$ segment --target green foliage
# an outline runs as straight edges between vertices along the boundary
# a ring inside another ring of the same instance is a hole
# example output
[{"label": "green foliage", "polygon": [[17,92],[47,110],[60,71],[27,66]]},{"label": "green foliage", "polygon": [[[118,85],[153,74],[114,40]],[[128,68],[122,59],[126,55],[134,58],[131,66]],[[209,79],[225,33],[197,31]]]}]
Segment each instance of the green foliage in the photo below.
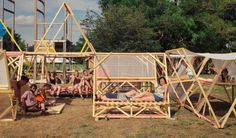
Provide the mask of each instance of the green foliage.
[{"label": "green foliage", "polygon": [[229,18],[227,19],[225,15],[228,15],[228,10],[226,10],[228,6],[232,8],[233,5],[235,5],[234,8],[236,8],[235,1],[223,0],[207,1],[203,1],[193,2],[195,1],[181,0],[182,4],[179,6],[183,9],[185,17],[186,16],[188,16],[193,18],[197,26],[197,29],[194,36],[195,43],[193,43],[192,48],[195,49],[200,52],[225,52],[223,51],[229,52],[225,45],[229,43],[232,47],[231,42],[232,42],[236,40],[236,34],[235,36],[236,28],[236,24],[234,24],[232,19],[233,19],[234,14]]},{"label": "green foliage", "polygon": [[188,48],[191,44],[194,33],[195,28],[196,30],[196,25],[193,19],[190,17],[183,16],[182,12],[181,10],[177,8],[175,11],[170,11],[166,12],[161,16],[160,17],[157,23],[157,25],[156,29],[158,32],[158,39],[159,39],[161,44],[164,48],[164,50],[172,49],[173,48],[184,47]]},{"label": "green foliage", "polygon": [[[17,47],[13,42],[8,34],[5,34],[4,38],[3,36],[3,49],[7,50],[8,51],[18,51],[18,48]],[[23,40],[22,39],[20,34],[15,33],[14,36],[15,40],[18,44],[20,46],[21,50],[24,50],[25,48],[25,41]],[[8,28],[8,29],[11,33],[11,29]]]},{"label": "green foliage", "polygon": [[[181,47],[183,47],[196,52],[229,52],[229,48],[234,51],[235,51],[236,35],[236,0],[216,0],[212,1],[198,0],[177,0],[173,1],[167,0],[100,0],[99,3],[102,10],[102,17],[91,18],[91,15],[86,17],[85,26],[90,29],[87,33],[97,51],[129,52],[164,51],[170,49]],[[81,40],[75,45],[81,45]]]},{"label": "green foliage", "polygon": [[111,7],[104,12],[104,16],[97,19],[96,28],[94,31],[94,45],[96,50],[99,51],[103,51],[107,52],[111,51],[122,52],[135,52],[154,51],[153,47],[151,46],[156,45],[158,46],[158,43],[151,41],[151,37],[153,36],[152,30],[151,29],[147,27],[147,21],[145,18],[144,14],[139,10],[137,10],[131,9],[125,6],[113,6],[115,7]]},{"label": "green foliage", "polygon": [[71,51],[73,51],[80,52],[85,42],[84,38],[79,38],[79,39],[76,43],[76,44],[71,47]]},{"label": "green foliage", "polygon": [[[88,37],[89,41],[93,43],[94,38],[93,34],[94,36],[94,30],[96,27],[96,21],[99,16],[97,13],[91,10],[90,10],[86,12],[85,18],[86,19],[82,20],[81,24],[83,27],[85,31],[86,36]],[[80,52],[82,48],[85,43],[85,40],[82,35],[81,36],[74,45],[72,45],[71,44],[70,51],[75,51]]]},{"label": "green foliage", "polygon": [[85,32],[89,39],[92,39],[93,33],[93,31],[96,27],[96,21],[99,16],[100,15],[95,12],[91,10],[87,11],[86,13],[84,21],[83,19],[81,25],[83,25],[83,26],[86,31],[87,32]]}]

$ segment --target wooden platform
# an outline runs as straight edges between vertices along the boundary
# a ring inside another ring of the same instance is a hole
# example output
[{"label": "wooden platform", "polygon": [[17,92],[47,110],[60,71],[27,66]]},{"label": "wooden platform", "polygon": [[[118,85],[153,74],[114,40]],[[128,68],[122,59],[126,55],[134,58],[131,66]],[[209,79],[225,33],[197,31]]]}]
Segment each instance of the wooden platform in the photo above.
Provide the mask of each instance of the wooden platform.
[{"label": "wooden platform", "polygon": [[64,103],[60,104],[59,104],[55,106],[52,106],[48,107],[48,110],[46,112],[50,114],[60,114],[64,108],[66,104]]},{"label": "wooden platform", "polygon": [[168,102],[147,102],[125,101],[95,101],[95,110],[94,114],[95,120],[98,120],[100,118],[170,118],[170,114],[168,110],[169,104]]}]

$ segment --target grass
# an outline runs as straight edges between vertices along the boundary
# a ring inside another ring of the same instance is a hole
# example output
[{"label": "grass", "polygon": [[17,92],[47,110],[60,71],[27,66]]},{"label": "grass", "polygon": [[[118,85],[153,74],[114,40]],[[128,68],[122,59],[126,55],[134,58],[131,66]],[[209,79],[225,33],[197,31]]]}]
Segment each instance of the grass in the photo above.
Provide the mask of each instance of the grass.
[{"label": "grass", "polygon": [[111,119],[108,121],[104,120],[104,119],[97,121],[92,117],[92,103],[90,99],[80,100],[82,99],[73,99],[71,103],[65,107],[64,111],[59,115],[40,116],[34,117],[29,117],[25,116],[14,122],[0,122],[0,137],[44,137],[48,138],[61,137],[82,137],[80,138],[89,137],[101,137],[105,138],[114,137],[141,138],[158,137],[205,137],[236,137],[236,118],[230,118],[230,122],[228,122],[228,127],[224,129],[217,129],[213,128],[210,124],[198,118],[192,113],[184,109],[180,109],[175,117],[178,117],[174,120],[160,119]]},{"label": "grass", "polygon": [[[172,120],[164,119],[112,119],[108,120],[108,121],[104,119],[97,121],[92,117],[92,103],[91,99],[87,99],[83,100],[79,99],[73,99],[72,102],[67,104],[62,114],[58,115],[43,116],[29,117],[25,116],[14,122],[0,122],[0,138],[17,137],[44,137],[48,138],[61,137],[76,137],[83,138],[88,137],[95,138],[93,137],[101,138],[99,137],[108,138],[113,137],[118,138],[122,137],[129,138],[149,138],[164,137],[162,138],[171,137],[198,137],[202,138],[221,137],[236,137],[236,118],[233,116],[230,117],[225,128],[223,129],[217,129],[208,123],[196,117],[196,115],[186,109],[182,108],[175,114],[172,116],[177,119]],[[223,87],[215,87],[213,95],[221,98],[226,100],[227,98],[222,88]],[[175,106],[170,109],[173,111],[177,110]]]}]

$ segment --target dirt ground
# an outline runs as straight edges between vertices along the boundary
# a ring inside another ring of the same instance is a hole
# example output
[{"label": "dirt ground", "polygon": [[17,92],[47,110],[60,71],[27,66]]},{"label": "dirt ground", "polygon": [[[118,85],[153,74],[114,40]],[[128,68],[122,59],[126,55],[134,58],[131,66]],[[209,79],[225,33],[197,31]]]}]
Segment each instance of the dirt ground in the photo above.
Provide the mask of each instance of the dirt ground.
[{"label": "dirt ground", "polygon": [[204,138],[209,137],[236,137],[236,118],[231,117],[225,129],[218,129],[214,128],[208,123],[198,118],[192,113],[185,109],[181,109],[173,116],[177,119],[173,120],[161,119],[118,119],[102,120],[96,121],[92,116],[92,103],[91,99],[84,99],[86,100],[78,99],[65,99],[68,101],[61,115],[35,116],[19,116],[19,120],[12,122],[0,122],[0,138],[11,137],[45,137],[49,138],[56,137],[79,137],[83,138],[88,137],[98,137],[108,138],[112,137],[116,138],[123,137],[131,138],[168,137],[200,137]]}]

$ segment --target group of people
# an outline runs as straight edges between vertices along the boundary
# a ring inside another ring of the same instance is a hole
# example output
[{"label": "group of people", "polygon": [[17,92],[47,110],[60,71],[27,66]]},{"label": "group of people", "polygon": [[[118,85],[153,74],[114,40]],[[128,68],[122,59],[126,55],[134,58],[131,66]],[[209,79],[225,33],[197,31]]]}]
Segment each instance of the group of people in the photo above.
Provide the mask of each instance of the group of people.
[{"label": "group of people", "polygon": [[151,101],[155,102],[154,101],[158,102],[162,101],[166,101],[167,99],[168,88],[166,79],[164,78],[166,77],[160,77],[158,80],[158,82],[159,86],[155,88],[154,92],[151,92],[150,90],[142,92],[141,93],[135,90],[132,90],[125,93],[113,93],[110,91],[108,91],[103,94],[98,94],[97,96],[97,100],[112,101]]},{"label": "group of people", "polygon": [[47,97],[47,93],[50,93],[51,89],[51,85],[49,84],[44,84],[42,88],[37,89],[37,85],[35,84],[31,84],[29,90],[25,91],[21,97],[21,107],[25,110],[34,110],[32,111],[39,110],[43,112],[41,113],[45,113],[46,107],[44,107],[48,105],[52,105],[57,101],[54,99],[48,99]]},{"label": "group of people", "polygon": [[[54,86],[50,84],[45,84],[40,88],[38,88],[36,84],[30,84],[29,88],[29,89],[22,92],[23,87],[29,85],[29,78],[25,76],[22,76],[20,81],[17,81],[15,87],[16,92],[16,96],[20,102],[21,107],[25,110],[42,111],[42,113],[45,113],[47,104],[48,105],[53,105],[56,101],[55,99],[51,99],[47,98],[47,94],[52,94],[53,89],[54,91]],[[102,100],[109,101],[115,101],[117,100],[122,101],[126,100],[135,101],[165,101],[167,98],[167,83],[165,78],[161,77],[158,81],[159,85],[160,86],[156,87],[154,92],[146,91],[141,93],[134,90],[124,93],[119,93],[105,92],[107,93],[101,95],[97,95],[97,98]],[[88,80],[92,78],[88,74],[84,73],[86,77],[83,79],[79,78],[78,72],[75,72],[71,79],[74,83],[73,82],[73,86],[77,88],[81,88],[82,85],[89,87]],[[20,90],[21,90],[20,92],[16,90]]]},{"label": "group of people", "polygon": [[36,84],[30,84],[29,82],[29,78],[26,76],[24,74],[18,82],[15,78],[12,78],[11,83],[13,88],[15,92],[15,96],[19,102],[20,107],[26,111],[29,110],[33,110],[33,111],[37,110],[38,111],[42,111],[42,113],[45,113],[46,108],[45,106],[49,105],[53,105],[56,101],[55,99],[51,99],[47,98],[47,94],[50,93],[51,93],[52,87],[50,84],[44,84],[39,90]]},{"label": "group of people", "polygon": [[72,93],[77,92],[79,93],[81,98],[85,98],[83,97],[83,93],[84,91],[87,98],[89,95],[90,90],[92,89],[91,85],[92,75],[90,71],[84,70],[81,76],[78,70],[76,70],[69,76],[68,77],[67,82],[63,81],[63,77],[62,74],[60,74],[56,76],[56,73],[54,72],[49,72],[48,79],[48,83],[49,81],[52,86],[53,90],[51,93],[51,95],[55,95],[58,97],[60,93],[61,92],[63,87],[67,87],[67,92]]},{"label": "group of people", "polygon": [[[83,99],[83,92],[85,92],[87,98],[92,87],[91,85],[93,76],[90,71],[84,70],[82,76],[77,69],[72,74],[68,76],[67,81],[64,81],[62,74],[57,74],[57,76],[55,72],[49,72],[47,79],[50,84],[44,84],[39,90],[36,84],[31,84],[28,90],[22,90],[22,87],[27,85],[30,79],[24,75],[22,76],[20,81],[16,81],[16,79],[12,79],[12,86],[15,91],[16,98],[20,101],[20,105],[25,108],[29,110],[40,110],[44,113],[46,109],[45,105],[51,105],[55,103],[55,100],[50,100],[47,98],[47,94],[59,96],[61,90],[66,83],[69,92],[78,92]],[[96,95],[97,100],[112,101],[149,101],[158,102],[167,100],[168,89],[167,82],[165,77],[159,77],[158,82],[159,86],[155,88],[153,92],[149,90],[143,92],[139,92],[136,90],[131,90],[127,92],[123,93],[114,93],[110,90],[105,91],[101,94]],[[234,81],[234,78],[231,78],[228,73],[228,69],[224,68],[219,76],[219,82],[229,82]],[[185,68],[185,73],[178,78],[183,79],[193,79],[193,73],[192,69],[188,67],[186,63],[182,62]]]},{"label": "group of people", "polygon": [[[48,95],[60,96],[59,95],[65,84],[68,88],[68,91],[77,91],[83,99],[83,93],[84,91],[87,98],[92,87],[91,85],[92,75],[90,71],[84,70],[81,75],[77,69],[69,77],[68,82],[64,81],[62,74],[57,74],[53,72],[49,72],[47,77],[49,84],[45,84],[39,89],[36,84],[32,84],[28,83],[29,79],[27,76],[23,75],[20,81],[16,81],[16,79],[12,79],[12,87],[14,88],[16,97],[20,103],[22,107],[28,110],[40,110],[45,113],[46,107],[44,106],[54,104],[56,100],[55,99],[51,100],[47,98],[47,94]],[[133,101],[165,101],[167,98],[167,83],[165,77],[160,77],[158,81],[159,86],[155,88],[154,93],[149,90],[142,92],[141,93],[135,90],[131,90],[125,93],[113,93],[110,91],[104,92],[106,93],[96,95],[98,99],[102,100],[111,101],[121,100],[122,101],[126,100]],[[23,88],[27,86],[29,88]]]},{"label": "group of people", "polygon": [[[155,88],[154,93],[149,90],[142,92],[141,93],[135,90],[131,90],[127,92],[123,93],[112,93],[110,89],[102,94],[100,94],[96,95],[98,99],[108,101],[126,101],[124,100],[133,101],[165,101],[167,98],[168,89],[167,84],[165,77],[160,77],[158,81],[159,86]],[[33,107],[38,106],[41,110],[45,110],[45,103],[47,102],[46,97],[46,93],[51,93],[49,94],[59,96],[60,93],[64,83],[62,74],[59,74],[56,78],[56,73],[50,72],[49,71],[48,81],[51,84],[46,84],[36,92],[37,88],[38,87],[34,84],[33,83],[30,87],[30,91],[26,91],[21,97],[19,101],[23,102],[24,100],[27,107]],[[78,70],[74,71],[69,77],[69,81],[68,82],[71,86],[68,87],[68,91],[77,91],[83,99],[82,91],[83,92],[84,91],[86,95],[87,98],[90,90],[92,89],[91,84],[92,74],[88,71],[84,70],[81,76]],[[221,73],[220,77],[220,81],[225,82],[230,81],[230,77],[226,68]],[[186,68],[186,78],[191,79],[193,78],[193,74],[191,69]],[[19,83],[23,84],[28,81],[25,76],[22,76],[22,80]],[[182,64],[186,66],[187,68],[186,64]],[[52,102],[48,103],[46,104],[52,104],[50,103]]]}]

